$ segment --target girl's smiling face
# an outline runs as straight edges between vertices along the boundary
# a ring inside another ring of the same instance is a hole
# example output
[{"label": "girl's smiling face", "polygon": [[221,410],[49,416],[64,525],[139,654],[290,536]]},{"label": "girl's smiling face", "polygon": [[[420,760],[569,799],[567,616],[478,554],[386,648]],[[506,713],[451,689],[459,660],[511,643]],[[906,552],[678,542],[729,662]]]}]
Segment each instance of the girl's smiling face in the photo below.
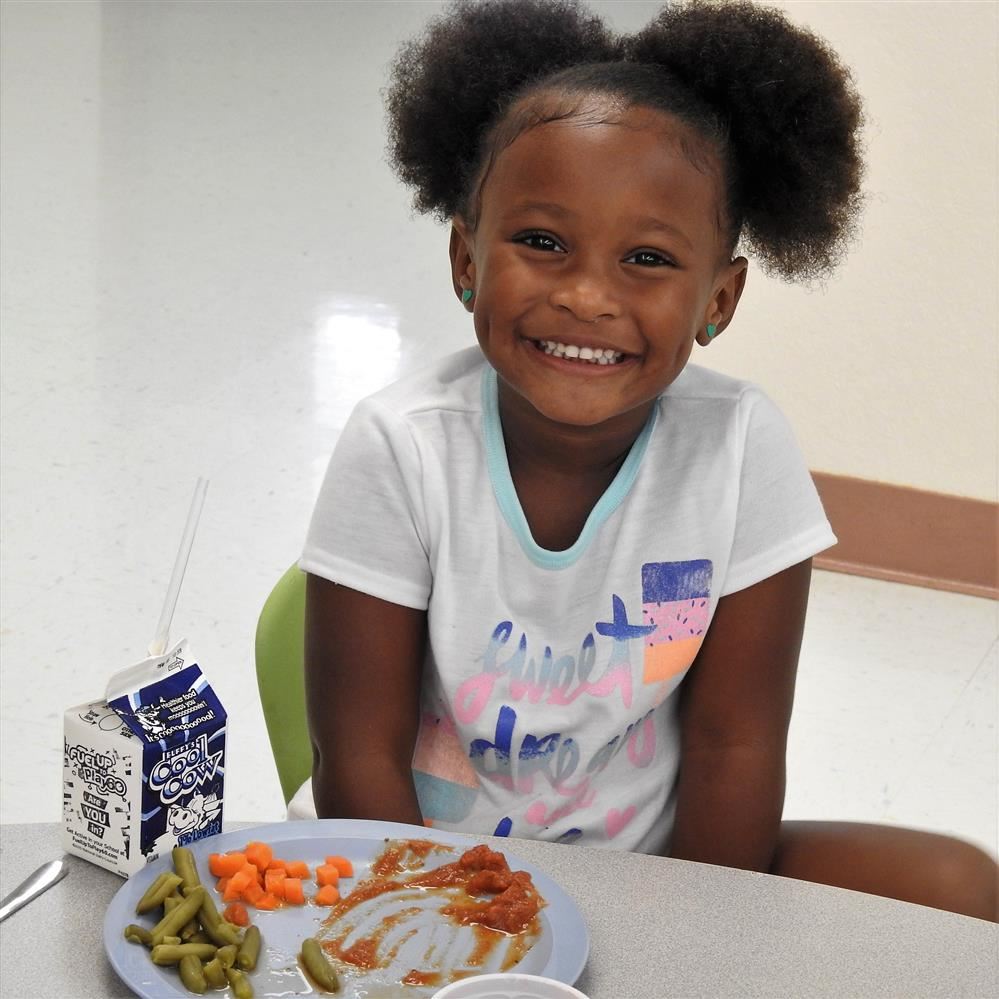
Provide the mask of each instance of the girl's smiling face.
[{"label": "girl's smiling face", "polygon": [[[558,424],[579,427],[642,425],[655,398],[683,371],[698,333],[705,343],[707,323],[723,329],[732,316],[745,280],[745,259],[731,261],[722,228],[719,169],[711,153],[703,156],[708,166],[699,170],[681,148],[681,135],[696,148],[704,144],[678,121],[654,111],[633,107],[608,124],[584,124],[571,120],[541,124],[523,133],[498,154],[482,186],[478,224],[473,232],[461,217],[454,220],[451,253],[456,292],[471,286],[475,331],[482,350],[504,384],[544,418]],[[610,353],[610,364],[546,354],[555,345]]]}]

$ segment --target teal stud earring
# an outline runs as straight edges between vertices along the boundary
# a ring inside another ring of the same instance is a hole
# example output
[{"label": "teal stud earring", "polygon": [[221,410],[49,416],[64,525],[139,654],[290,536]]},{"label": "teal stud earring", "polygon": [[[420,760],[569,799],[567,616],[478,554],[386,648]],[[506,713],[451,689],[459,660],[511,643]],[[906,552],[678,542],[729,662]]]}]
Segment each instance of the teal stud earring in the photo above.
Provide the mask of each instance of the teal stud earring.
[{"label": "teal stud earring", "polygon": [[706,328],[706,332],[709,339],[713,338],[716,334],[717,329],[717,325],[708,323]]},{"label": "teal stud earring", "polygon": [[467,304],[472,298],[474,294],[473,289],[464,289],[462,292],[461,299],[462,303]]}]

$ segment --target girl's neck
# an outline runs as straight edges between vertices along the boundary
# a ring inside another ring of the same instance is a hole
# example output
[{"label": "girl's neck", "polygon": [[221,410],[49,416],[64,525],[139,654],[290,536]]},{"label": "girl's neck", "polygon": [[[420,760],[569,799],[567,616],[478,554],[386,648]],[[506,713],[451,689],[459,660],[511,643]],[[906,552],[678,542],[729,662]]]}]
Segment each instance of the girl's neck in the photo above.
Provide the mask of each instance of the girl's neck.
[{"label": "girl's neck", "polygon": [[519,470],[565,478],[577,477],[591,481],[595,478],[613,478],[646,424],[654,401],[595,427],[577,427],[548,420],[500,378],[498,382],[498,404],[508,461],[512,474]]}]

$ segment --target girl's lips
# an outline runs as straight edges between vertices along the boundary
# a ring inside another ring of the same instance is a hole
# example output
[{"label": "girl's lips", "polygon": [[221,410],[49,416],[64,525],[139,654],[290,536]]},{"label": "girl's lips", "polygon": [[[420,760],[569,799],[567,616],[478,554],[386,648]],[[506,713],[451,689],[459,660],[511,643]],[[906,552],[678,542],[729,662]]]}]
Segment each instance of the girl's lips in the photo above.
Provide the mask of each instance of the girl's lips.
[{"label": "girl's lips", "polygon": [[592,362],[560,357],[547,353],[539,346],[537,341],[522,338],[522,342],[538,361],[562,373],[569,374],[574,374],[587,377],[606,377],[627,368],[637,360],[636,355],[625,355],[618,363],[601,365]]}]

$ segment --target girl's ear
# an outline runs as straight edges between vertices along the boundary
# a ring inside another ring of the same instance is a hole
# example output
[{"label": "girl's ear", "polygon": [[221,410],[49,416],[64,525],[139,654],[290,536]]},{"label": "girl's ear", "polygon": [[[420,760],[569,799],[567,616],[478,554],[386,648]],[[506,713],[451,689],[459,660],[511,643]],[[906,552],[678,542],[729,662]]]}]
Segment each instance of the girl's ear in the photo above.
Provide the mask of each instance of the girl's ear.
[{"label": "girl's ear", "polygon": [[[720,335],[731,321],[745,286],[749,261],[744,257],[737,257],[723,269],[705,314],[704,321],[695,338],[698,344],[705,347]],[[708,326],[714,327],[709,331]]]},{"label": "girl's ear", "polygon": [[452,220],[449,249],[451,264],[453,285],[456,296],[463,301],[466,309],[472,311],[472,301],[464,301],[463,294],[466,290],[475,290],[475,265],[473,257],[474,250],[469,229],[463,218],[455,216]]}]

